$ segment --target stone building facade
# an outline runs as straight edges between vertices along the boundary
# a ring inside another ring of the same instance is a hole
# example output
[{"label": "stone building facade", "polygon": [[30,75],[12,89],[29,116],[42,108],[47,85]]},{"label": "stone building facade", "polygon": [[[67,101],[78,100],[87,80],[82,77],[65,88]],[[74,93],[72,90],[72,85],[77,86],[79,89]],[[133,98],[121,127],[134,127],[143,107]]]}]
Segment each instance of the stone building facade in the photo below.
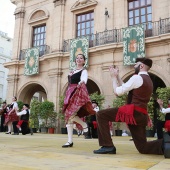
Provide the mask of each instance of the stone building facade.
[{"label": "stone building facade", "polygon": [[[123,66],[123,59],[122,29],[131,25],[142,23],[146,25],[145,37],[146,57],[153,59],[153,66],[149,72],[152,78],[154,85],[154,91],[159,87],[170,86],[170,4],[169,0],[94,0],[11,0],[12,3],[16,4],[15,17],[15,26],[12,61],[4,65],[9,69],[8,82],[8,91],[7,100],[10,101],[11,96],[16,95],[19,100],[29,103],[34,93],[38,92],[46,99],[55,103],[56,110],[58,110],[59,96],[64,95],[67,85],[67,77],[69,70],[69,44],[71,39],[88,34],[91,39],[89,50],[89,65],[88,70],[89,78],[87,86],[90,93],[97,91],[105,97],[104,107],[111,105],[114,97],[111,79],[108,70],[110,65],[117,65],[120,69],[121,78],[125,81],[134,73],[133,66]],[[24,76],[24,50],[38,45],[42,46],[42,54],[39,59],[40,60],[39,67],[40,69],[39,74],[32,76]],[[36,29],[40,29],[40,35],[36,34]],[[39,42],[36,41],[36,36],[41,36],[37,38]]]}]

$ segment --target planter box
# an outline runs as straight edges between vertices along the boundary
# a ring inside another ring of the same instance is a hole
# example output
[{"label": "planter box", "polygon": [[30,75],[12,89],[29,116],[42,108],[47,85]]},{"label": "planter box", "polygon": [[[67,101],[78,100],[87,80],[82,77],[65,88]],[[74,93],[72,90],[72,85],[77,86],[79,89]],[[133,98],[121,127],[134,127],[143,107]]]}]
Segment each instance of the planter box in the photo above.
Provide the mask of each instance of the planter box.
[{"label": "planter box", "polygon": [[47,133],[48,132],[48,128],[46,127],[41,127],[41,133]]},{"label": "planter box", "polygon": [[50,134],[54,134],[54,128],[48,128],[48,133]]},{"label": "planter box", "polygon": [[37,128],[32,128],[33,133],[37,133]]},{"label": "planter box", "polygon": [[118,136],[122,136],[122,130],[115,130],[115,135]]},{"label": "planter box", "polygon": [[146,137],[154,137],[154,133],[155,135],[154,131],[155,130],[146,130]]},{"label": "planter box", "polygon": [[61,128],[61,133],[63,134],[67,134],[67,128]]}]

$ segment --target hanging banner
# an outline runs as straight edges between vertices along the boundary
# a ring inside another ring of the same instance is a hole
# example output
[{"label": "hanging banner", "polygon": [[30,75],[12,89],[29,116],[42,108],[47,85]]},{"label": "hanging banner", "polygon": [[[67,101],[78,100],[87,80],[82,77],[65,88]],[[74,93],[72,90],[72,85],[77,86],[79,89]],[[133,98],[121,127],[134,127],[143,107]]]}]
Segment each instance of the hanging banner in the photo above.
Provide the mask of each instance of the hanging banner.
[{"label": "hanging banner", "polygon": [[38,47],[34,47],[34,48],[27,49],[25,53],[25,64],[24,75],[28,76],[36,74],[40,73],[39,72],[39,49]]},{"label": "hanging banner", "polygon": [[123,29],[123,51],[124,65],[134,65],[136,60],[136,58],[141,57],[145,57],[145,38],[144,25],[140,25],[136,26],[130,27]]},{"label": "hanging banner", "polygon": [[70,45],[70,61],[69,66],[70,70],[72,70],[76,68],[75,59],[78,54],[84,54],[86,59],[86,61],[84,67],[86,67],[87,69],[88,65],[88,55],[89,43],[89,39],[88,37],[84,37],[82,38],[72,39]]}]

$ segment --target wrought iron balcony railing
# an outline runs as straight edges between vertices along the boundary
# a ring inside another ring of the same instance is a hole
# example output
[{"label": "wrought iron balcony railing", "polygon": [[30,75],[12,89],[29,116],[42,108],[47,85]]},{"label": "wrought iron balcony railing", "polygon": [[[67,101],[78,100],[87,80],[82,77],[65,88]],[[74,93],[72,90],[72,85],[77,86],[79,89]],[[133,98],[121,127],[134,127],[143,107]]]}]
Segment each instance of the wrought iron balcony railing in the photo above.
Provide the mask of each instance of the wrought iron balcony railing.
[{"label": "wrought iron balcony railing", "polygon": [[[93,47],[102,45],[107,44],[114,43],[118,43],[123,41],[123,28],[119,29],[107,30],[106,31],[97,33],[95,34],[85,35],[89,37],[89,47]],[[170,33],[170,18],[165,18],[167,19],[161,19],[158,21],[154,22],[142,23],[144,24],[145,32],[145,38],[150,37],[158,36],[158,35]],[[69,52],[70,50],[70,45],[71,39],[67,40],[64,40],[63,45],[63,52]]]},{"label": "wrought iron balcony railing", "polygon": [[[38,46],[39,48],[39,57],[40,57],[46,54],[49,54],[50,50],[50,47],[47,45],[41,45],[43,46]],[[20,51],[19,61],[20,60],[25,60],[25,54],[27,49],[24,49]]]}]

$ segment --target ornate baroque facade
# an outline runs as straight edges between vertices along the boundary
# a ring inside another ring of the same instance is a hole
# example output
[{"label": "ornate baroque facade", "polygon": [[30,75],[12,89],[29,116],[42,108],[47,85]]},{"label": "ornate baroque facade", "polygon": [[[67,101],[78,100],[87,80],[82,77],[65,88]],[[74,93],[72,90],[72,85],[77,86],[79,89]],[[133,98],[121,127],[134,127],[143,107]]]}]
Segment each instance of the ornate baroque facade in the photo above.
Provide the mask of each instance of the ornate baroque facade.
[{"label": "ornate baroque facade", "polygon": [[[15,24],[15,28],[13,44],[13,49],[12,62],[6,63],[5,67],[9,69],[8,82],[8,90],[7,101],[10,102],[11,96],[15,95],[24,102],[29,103],[32,97],[35,92],[40,92],[44,98],[54,102],[57,110],[58,110],[59,96],[64,95],[67,85],[67,75],[69,71],[69,40],[75,38],[80,35],[84,35],[84,31],[86,32],[91,31],[91,35],[92,44],[90,44],[89,53],[89,65],[88,72],[89,76],[88,87],[90,93],[98,91],[106,98],[105,107],[112,104],[112,101],[115,96],[113,95],[112,82],[108,71],[108,67],[113,64],[119,66],[122,79],[127,80],[133,73],[133,66],[123,66],[123,49],[121,29],[129,26],[131,12],[129,12],[130,5],[130,1],[126,0],[110,0],[106,1],[102,0],[32,0],[11,0],[12,3],[16,4],[16,9],[14,14],[16,19]],[[146,57],[153,59],[153,66],[150,71],[151,76],[152,76],[155,88],[159,87],[170,86],[170,26],[169,22],[170,12],[170,0],[146,0],[146,8],[145,9],[149,11],[150,7],[147,7],[148,2],[151,4],[151,10],[152,19],[150,23],[152,27],[148,27],[150,32],[146,36],[145,40],[146,52]],[[33,47],[36,42],[36,35],[40,42],[40,46],[43,45],[43,54],[40,58],[39,69],[40,67],[39,74],[32,76],[24,76],[24,50]],[[44,28],[45,33],[34,35],[36,28]],[[83,19],[86,14],[87,25],[84,26]],[[88,21],[88,17],[92,16],[93,20]],[[46,41],[41,44],[41,40]],[[138,15],[134,9],[135,15]],[[46,36],[42,38],[37,36]],[[78,16],[81,17],[80,22]],[[89,22],[91,25],[88,27]]]}]

